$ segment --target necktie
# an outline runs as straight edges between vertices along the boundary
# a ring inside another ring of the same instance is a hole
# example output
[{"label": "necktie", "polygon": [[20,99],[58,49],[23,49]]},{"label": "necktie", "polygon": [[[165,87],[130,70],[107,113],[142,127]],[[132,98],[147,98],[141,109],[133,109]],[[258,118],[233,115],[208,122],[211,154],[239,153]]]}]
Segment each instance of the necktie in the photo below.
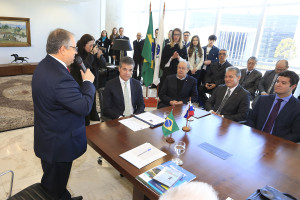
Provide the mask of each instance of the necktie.
[{"label": "necktie", "polygon": [[130,116],[131,115],[130,108],[130,103],[128,90],[127,85],[127,81],[125,81],[124,84],[124,101],[125,107],[124,114],[125,118],[126,116]]},{"label": "necktie", "polygon": [[248,77],[250,73],[250,71],[248,71],[246,75],[246,77]]},{"label": "necktie", "polygon": [[267,121],[264,128],[263,129],[264,132],[266,132],[270,133],[272,129],[274,123],[277,117],[280,107],[282,101],[283,101],[282,99],[278,99],[276,104],[275,104]]},{"label": "necktie", "polygon": [[224,106],[226,102],[230,96],[230,90],[228,87],[227,93],[223,99],[217,111],[215,112],[218,114],[220,114],[222,110],[222,109]]},{"label": "necktie", "polygon": [[278,77],[278,74],[275,74],[275,75],[269,88],[267,92],[269,94],[273,93],[273,88],[276,81]]},{"label": "necktie", "polygon": [[70,73],[70,69],[67,67],[68,72]]}]

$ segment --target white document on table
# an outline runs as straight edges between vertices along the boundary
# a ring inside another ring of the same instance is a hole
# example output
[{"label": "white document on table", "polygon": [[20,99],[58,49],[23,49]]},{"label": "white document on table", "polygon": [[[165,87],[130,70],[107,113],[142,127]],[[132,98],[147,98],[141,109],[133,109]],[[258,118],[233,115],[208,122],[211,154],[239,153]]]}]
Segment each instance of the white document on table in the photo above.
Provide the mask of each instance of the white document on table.
[{"label": "white document on table", "polygon": [[120,154],[120,156],[135,166],[140,169],[145,166],[162,157],[166,155],[164,152],[151,145],[150,143],[145,143],[141,145],[122,154]]},{"label": "white document on table", "polygon": [[118,121],[121,123],[132,130],[133,131],[137,131],[145,129],[150,127],[150,125],[136,118],[132,117],[130,118],[125,119]]},{"label": "white document on table", "polygon": [[152,113],[148,112],[145,112],[137,115],[135,115],[133,116],[145,122],[146,123],[150,124],[151,127],[153,127],[161,125],[165,122],[165,119]]}]

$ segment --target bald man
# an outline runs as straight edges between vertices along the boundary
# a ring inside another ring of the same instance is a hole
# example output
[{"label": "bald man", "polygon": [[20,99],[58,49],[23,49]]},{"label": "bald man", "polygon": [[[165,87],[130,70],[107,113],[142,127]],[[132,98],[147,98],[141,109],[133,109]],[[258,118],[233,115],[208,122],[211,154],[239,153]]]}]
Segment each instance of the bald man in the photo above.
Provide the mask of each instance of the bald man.
[{"label": "bald man", "polygon": [[[133,46],[134,50],[133,59],[135,63],[133,75],[133,78],[140,80],[141,78],[142,66],[143,62],[142,51],[144,43],[144,39],[141,39],[142,36],[140,32],[138,32],[136,36],[137,38],[137,39],[133,41]],[[139,71],[138,75],[137,72],[137,71]]]}]

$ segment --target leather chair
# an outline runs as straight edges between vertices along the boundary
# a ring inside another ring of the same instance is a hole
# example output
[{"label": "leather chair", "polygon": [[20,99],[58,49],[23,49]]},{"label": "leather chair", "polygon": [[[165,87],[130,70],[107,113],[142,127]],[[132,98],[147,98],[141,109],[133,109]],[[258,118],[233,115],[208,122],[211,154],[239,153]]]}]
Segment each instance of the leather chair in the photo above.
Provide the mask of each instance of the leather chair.
[{"label": "leather chair", "polygon": [[12,190],[13,184],[14,172],[10,170],[9,170],[0,174],[0,177],[6,174],[11,173],[10,190],[10,191],[7,197],[5,198],[8,200],[49,200],[55,200],[55,198],[54,198],[44,190],[40,183],[36,183],[22,190],[16,194],[12,196]]}]

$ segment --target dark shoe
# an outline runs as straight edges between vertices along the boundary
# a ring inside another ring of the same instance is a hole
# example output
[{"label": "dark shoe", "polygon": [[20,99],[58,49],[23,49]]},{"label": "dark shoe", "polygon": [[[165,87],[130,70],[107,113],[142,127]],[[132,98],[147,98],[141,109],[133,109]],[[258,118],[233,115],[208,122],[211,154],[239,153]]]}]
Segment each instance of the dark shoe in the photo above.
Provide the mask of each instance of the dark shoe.
[{"label": "dark shoe", "polygon": [[82,196],[79,196],[71,198],[73,200],[82,200],[84,198]]},{"label": "dark shoe", "polygon": [[151,84],[150,88],[149,86],[150,89],[157,88],[157,86],[153,84]]}]

